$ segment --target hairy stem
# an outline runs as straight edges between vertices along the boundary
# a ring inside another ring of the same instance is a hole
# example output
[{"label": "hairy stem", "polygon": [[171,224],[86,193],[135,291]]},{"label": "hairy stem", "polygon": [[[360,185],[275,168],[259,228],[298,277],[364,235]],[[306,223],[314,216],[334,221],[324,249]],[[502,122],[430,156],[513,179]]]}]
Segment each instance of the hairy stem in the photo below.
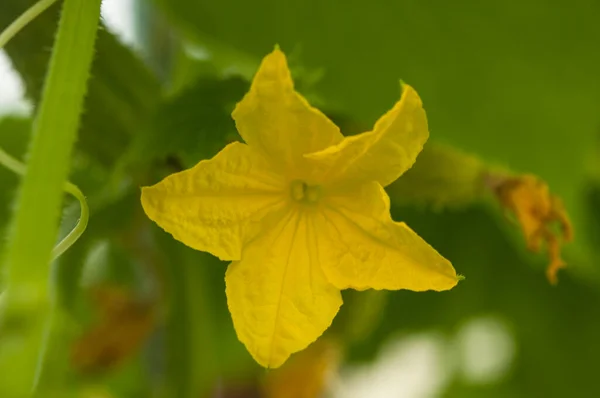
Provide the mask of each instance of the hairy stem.
[{"label": "hairy stem", "polygon": [[[71,154],[77,132],[93,55],[93,51],[100,15],[100,0],[65,0],[44,89],[32,133],[27,166],[19,191],[9,237],[6,248],[5,267],[6,272],[5,283],[6,288],[0,328],[3,337],[0,341],[0,370],[7,371],[12,375],[2,394],[7,397],[26,397],[31,395],[40,358],[40,353],[44,352],[45,336],[53,315],[54,299],[49,288],[51,276],[49,264],[52,258],[52,249],[58,230],[63,191],[68,173]],[[25,19],[22,25],[42,11],[38,10]],[[21,27],[17,24],[16,28],[11,28],[14,33]],[[76,188],[70,193],[81,194]],[[67,190],[75,187],[67,184]]]}]

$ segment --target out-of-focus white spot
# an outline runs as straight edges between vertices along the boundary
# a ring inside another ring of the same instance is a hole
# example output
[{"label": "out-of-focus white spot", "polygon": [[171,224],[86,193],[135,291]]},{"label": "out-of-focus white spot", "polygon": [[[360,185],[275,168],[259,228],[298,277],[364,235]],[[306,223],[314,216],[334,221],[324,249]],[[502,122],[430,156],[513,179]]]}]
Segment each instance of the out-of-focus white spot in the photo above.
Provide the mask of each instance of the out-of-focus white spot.
[{"label": "out-of-focus white spot", "polygon": [[495,317],[487,316],[470,320],[460,329],[456,336],[457,362],[460,373],[467,383],[478,384],[488,384],[500,381],[508,372],[514,360],[516,352],[516,344],[505,322]]},{"label": "out-of-focus white spot", "polygon": [[13,68],[8,57],[4,51],[0,50],[0,115],[11,113],[28,114],[31,110],[31,106],[24,98],[24,89],[22,81],[17,73]]},{"label": "out-of-focus white spot", "polygon": [[371,364],[349,368],[343,371],[341,376],[332,387],[331,398],[427,398],[439,396],[452,376],[453,368],[448,366],[447,349],[447,343],[440,335],[432,333],[426,333],[393,340],[383,346],[377,359]]},{"label": "out-of-focus white spot", "polygon": [[211,54],[209,50],[205,47],[197,45],[192,44],[188,42],[189,43],[184,43],[184,50],[188,56],[189,56],[193,59],[197,60],[204,61],[211,59]]},{"label": "out-of-focus white spot", "polygon": [[102,16],[106,25],[111,31],[119,36],[123,43],[135,47],[136,45],[136,37],[134,23],[134,6],[135,0],[104,0],[102,4]]}]

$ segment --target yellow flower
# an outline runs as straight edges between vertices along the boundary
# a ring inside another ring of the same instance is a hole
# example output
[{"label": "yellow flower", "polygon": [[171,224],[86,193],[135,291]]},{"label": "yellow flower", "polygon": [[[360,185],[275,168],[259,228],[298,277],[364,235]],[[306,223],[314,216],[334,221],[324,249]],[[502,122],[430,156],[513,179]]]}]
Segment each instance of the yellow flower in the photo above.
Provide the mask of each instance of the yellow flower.
[{"label": "yellow flower", "polygon": [[238,337],[258,363],[269,368],[280,367],[292,353],[305,349],[328,328],[342,304],[340,289],[375,289],[446,290],[456,285],[458,278],[451,264],[406,225],[391,220],[389,199],[383,188],[411,167],[428,137],[426,116],[417,93],[409,85],[404,85],[401,100],[377,122],[373,131],[345,138],[333,123],[295,91],[284,54],[277,48],[263,60],[248,92],[232,114],[239,132],[246,143],[232,142],[212,159],[199,162],[194,168],[169,176],[159,183],[142,189],[142,203],[147,216],[184,244],[231,262],[226,273],[226,291],[229,308]]}]

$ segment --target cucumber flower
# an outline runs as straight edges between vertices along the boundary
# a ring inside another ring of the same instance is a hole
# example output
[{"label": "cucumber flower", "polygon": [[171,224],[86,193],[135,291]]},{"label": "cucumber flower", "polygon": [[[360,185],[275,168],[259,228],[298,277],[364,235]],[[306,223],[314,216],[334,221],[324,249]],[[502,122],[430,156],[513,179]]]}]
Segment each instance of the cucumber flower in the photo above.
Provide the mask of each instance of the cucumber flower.
[{"label": "cucumber flower", "polygon": [[426,117],[420,98],[412,87],[403,84],[401,99],[377,121],[372,131],[344,138],[337,126],[295,91],[285,55],[277,48],[264,58],[247,94],[231,114],[245,143],[233,142],[211,159],[201,161],[193,168],[170,175],[156,185],[142,188],[141,202],[147,216],[175,238],[193,249],[208,252],[230,263],[225,276],[228,305],[238,337],[258,363],[265,367],[278,368],[291,354],[302,350],[317,339],[330,325],[342,304],[341,289],[432,290],[441,291],[455,287],[459,278],[451,264],[404,223],[391,220],[389,198],[384,189],[412,166],[429,135]]}]

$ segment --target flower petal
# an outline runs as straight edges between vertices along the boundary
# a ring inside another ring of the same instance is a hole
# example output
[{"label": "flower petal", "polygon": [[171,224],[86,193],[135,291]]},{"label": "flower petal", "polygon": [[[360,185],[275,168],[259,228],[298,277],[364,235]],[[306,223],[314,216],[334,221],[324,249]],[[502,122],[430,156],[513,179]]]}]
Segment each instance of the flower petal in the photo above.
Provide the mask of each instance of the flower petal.
[{"label": "flower petal", "polygon": [[429,136],[426,114],[422,106],[421,99],[413,88],[407,85],[403,85],[402,97],[393,108],[378,120],[372,131],[353,136],[347,137],[338,144],[317,152],[305,155],[306,159],[311,159],[313,167],[319,170],[323,177],[323,183],[340,182],[355,182],[378,181],[381,185],[386,186],[395,180],[413,165]]},{"label": "flower petal", "polygon": [[256,234],[264,217],[285,202],[285,187],[282,177],[271,172],[266,162],[261,154],[244,144],[236,142],[226,147],[212,159],[202,161],[192,168],[169,176],[154,186],[142,188],[142,204],[147,216],[178,240],[195,249],[208,252],[224,260],[237,260],[241,258],[243,244]]},{"label": "flower petal", "polygon": [[229,308],[239,340],[243,342],[256,361],[267,368],[276,368],[283,364],[292,353],[302,350],[315,340],[328,328],[342,303],[340,291],[327,281],[320,266],[316,248],[316,233],[312,228],[309,213],[293,208],[272,224],[272,228],[259,236],[244,249],[242,260],[231,264],[226,272],[226,290]]},{"label": "flower petal", "polygon": [[316,220],[315,229],[319,231],[319,254],[323,269],[329,281],[340,289],[351,288],[361,290],[369,288],[394,290],[405,289],[416,291],[434,290],[438,291],[450,289],[456,285],[459,280],[452,265],[405,224],[392,221],[389,211],[389,198],[379,183],[370,183],[362,186],[352,195],[341,195],[328,198],[326,206]]},{"label": "flower petal", "polygon": [[232,115],[235,120],[238,131],[245,141],[252,147],[259,148],[278,166],[292,172],[301,173],[305,163],[304,154],[318,151],[341,141],[343,137],[337,126],[318,110],[314,108],[295,90],[285,55],[277,48],[265,57],[253,80],[250,90],[236,107]]}]

